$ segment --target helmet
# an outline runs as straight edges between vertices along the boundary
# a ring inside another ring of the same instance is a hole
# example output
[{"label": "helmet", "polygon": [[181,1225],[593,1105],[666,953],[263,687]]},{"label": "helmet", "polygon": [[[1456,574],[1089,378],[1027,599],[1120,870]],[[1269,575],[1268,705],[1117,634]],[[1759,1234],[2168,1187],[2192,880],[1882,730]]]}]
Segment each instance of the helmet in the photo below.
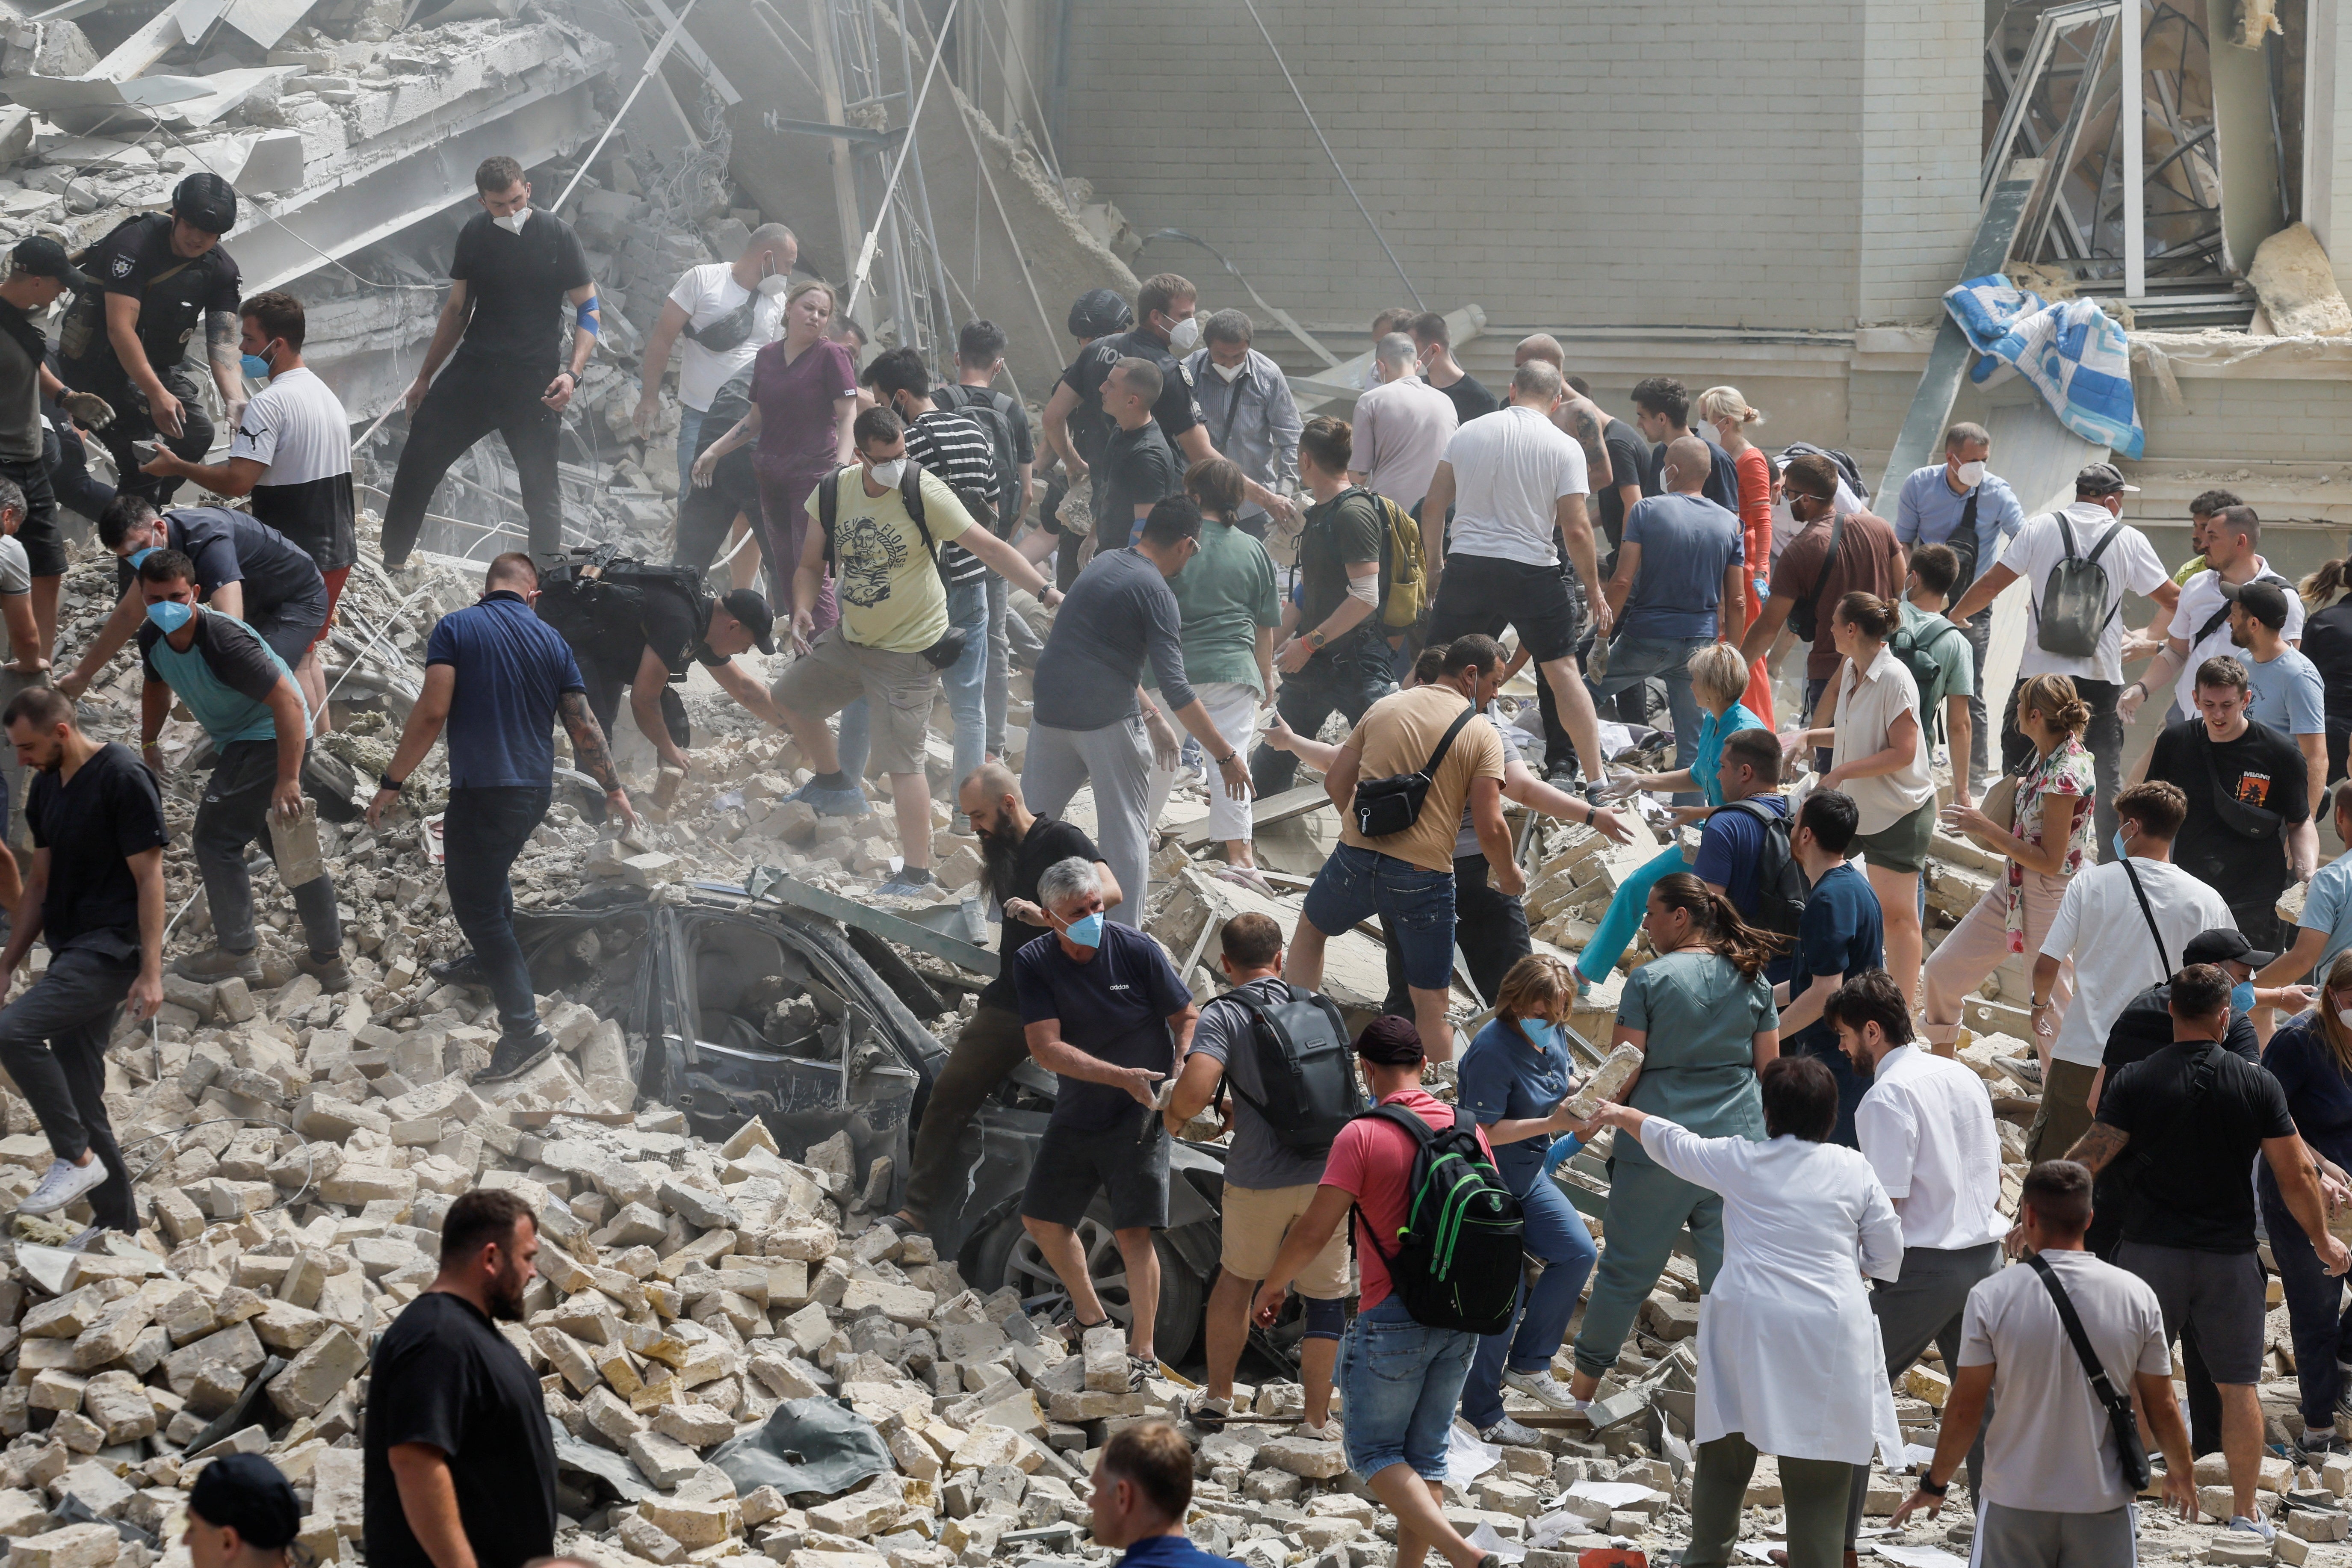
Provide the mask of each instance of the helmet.
[{"label": "helmet", "polygon": [[224,235],[236,226],[236,198],[233,186],[218,174],[201,170],[185,177],[173,190],[172,213],[196,228],[215,236]]},{"label": "helmet", "polygon": [[1115,290],[1098,287],[1083,293],[1072,307],[1067,322],[1069,331],[1076,337],[1093,339],[1132,328],[1135,317],[1129,301]]}]

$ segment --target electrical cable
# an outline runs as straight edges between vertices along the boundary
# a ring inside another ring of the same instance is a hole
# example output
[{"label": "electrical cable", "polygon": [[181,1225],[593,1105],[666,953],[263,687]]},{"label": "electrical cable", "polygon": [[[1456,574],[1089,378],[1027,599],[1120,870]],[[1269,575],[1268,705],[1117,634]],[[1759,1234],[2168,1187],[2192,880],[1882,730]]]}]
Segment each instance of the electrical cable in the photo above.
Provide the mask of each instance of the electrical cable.
[{"label": "electrical cable", "polygon": [[1329,162],[1391,264],[1412,296],[1417,308],[1426,310],[1428,307],[1353,185],[1317,121],[1257,9],[1254,0],[1243,0],[1254,20]]}]

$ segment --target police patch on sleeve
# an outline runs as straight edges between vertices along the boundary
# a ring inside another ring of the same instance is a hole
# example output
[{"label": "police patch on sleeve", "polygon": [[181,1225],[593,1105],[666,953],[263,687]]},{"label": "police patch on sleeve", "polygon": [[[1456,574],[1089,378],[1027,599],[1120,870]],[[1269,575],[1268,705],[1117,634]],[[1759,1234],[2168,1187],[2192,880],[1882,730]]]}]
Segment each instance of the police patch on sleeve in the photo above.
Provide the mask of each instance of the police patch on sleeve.
[{"label": "police patch on sleeve", "polygon": [[129,254],[119,254],[113,258],[110,268],[112,276],[118,279],[127,278],[131,272],[135,264],[134,258]]}]

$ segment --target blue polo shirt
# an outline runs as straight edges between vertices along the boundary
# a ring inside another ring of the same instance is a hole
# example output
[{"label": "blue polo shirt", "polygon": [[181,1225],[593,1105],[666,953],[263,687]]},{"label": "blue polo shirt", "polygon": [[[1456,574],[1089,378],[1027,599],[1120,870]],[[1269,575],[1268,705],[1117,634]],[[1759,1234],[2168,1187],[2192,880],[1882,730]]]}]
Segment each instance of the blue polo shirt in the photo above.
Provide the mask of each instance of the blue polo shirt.
[{"label": "blue polo shirt", "polygon": [[553,762],[552,729],[558,700],[565,692],[585,692],[575,658],[556,629],[539,620],[520,594],[498,589],[474,605],[443,616],[428,637],[426,665],[449,664],[457,673],[446,728],[451,788],[548,787],[551,780]]},{"label": "blue polo shirt", "polygon": [[[1569,1092],[1572,1067],[1559,1026],[1538,1020],[1519,1020],[1517,1028],[1497,1017],[1482,1028],[1460,1060],[1457,1076],[1457,1100],[1485,1127],[1504,1121],[1546,1118]],[[1496,1166],[1514,1193],[1524,1195],[1541,1175],[1545,1156],[1553,1140],[1549,1134],[1496,1146],[1494,1150]]]},{"label": "blue polo shirt", "polygon": [[1243,1568],[1234,1560],[1206,1552],[1181,1533],[1148,1537],[1130,1545],[1120,1559],[1119,1568]]},{"label": "blue polo shirt", "polygon": [[1973,492],[1954,493],[1947,480],[1944,463],[1920,468],[1908,476],[1900,489],[1895,524],[1897,539],[1907,547],[1922,543],[1948,543],[1963,517],[1970,493],[1979,496],[1975,530],[1978,541],[1977,571],[1980,574],[1998,559],[2006,539],[2015,535],[2025,521],[2021,508],[2011,488],[1999,476],[1988,474]]},{"label": "blue polo shirt", "polygon": [[[1814,976],[1835,973],[1850,979],[1884,963],[1883,917],[1880,903],[1863,873],[1848,861],[1832,868],[1812,886],[1800,925],[1793,973],[1789,979],[1791,1001],[1810,988]],[[1836,1050],[1834,1033],[1824,1020],[1807,1026],[1792,1040],[1780,1041],[1783,1055],[1794,1049],[1822,1055]]]},{"label": "blue polo shirt", "polygon": [[[1131,928],[1106,922],[1100,946],[1083,963],[1070,959],[1052,931],[1025,943],[1013,956],[1013,970],[1024,1025],[1057,1018],[1062,1039],[1101,1062],[1171,1074],[1176,1070],[1168,1018],[1190,1006],[1192,998],[1156,940]],[[1122,1088],[1066,1078],[1061,1079],[1050,1124],[1076,1131],[1132,1131],[1139,1126],[1144,1107]]]}]

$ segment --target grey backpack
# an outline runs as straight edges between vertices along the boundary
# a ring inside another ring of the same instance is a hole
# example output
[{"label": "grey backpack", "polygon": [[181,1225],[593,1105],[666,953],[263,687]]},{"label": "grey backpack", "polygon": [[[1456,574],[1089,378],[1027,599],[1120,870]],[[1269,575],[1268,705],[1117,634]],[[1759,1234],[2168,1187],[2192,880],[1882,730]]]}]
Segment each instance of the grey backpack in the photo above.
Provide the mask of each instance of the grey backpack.
[{"label": "grey backpack", "polygon": [[2109,602],[2110,578],[2098,559],[2125,525],[2118,521],[2109,525],[2086,554],[2078,553],[2070,518],[2063,511],[2056,514],[2065,554],[2053,567],[2043,585],[2038,617],[2038,642],[2042,649],[2063,657],[2095,658],[2105,626],[2120,612],[2120,594]]}]

